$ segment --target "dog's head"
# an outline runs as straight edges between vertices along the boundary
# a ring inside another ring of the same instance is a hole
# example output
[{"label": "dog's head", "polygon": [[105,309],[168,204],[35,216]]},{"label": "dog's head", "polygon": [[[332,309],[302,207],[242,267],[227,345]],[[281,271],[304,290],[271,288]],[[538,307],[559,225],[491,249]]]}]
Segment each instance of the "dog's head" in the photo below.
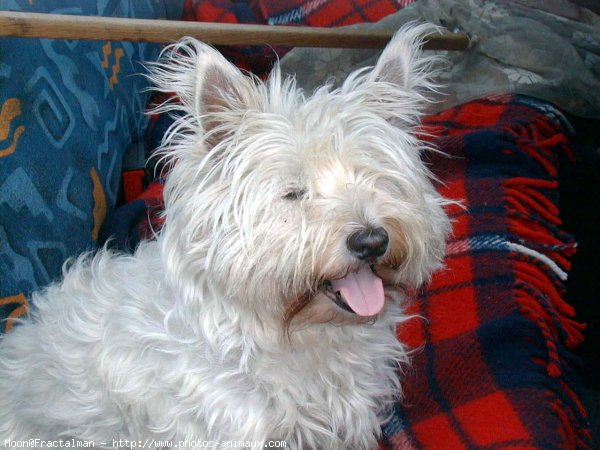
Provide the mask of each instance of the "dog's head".
[{"label": "dog's head", "polygon": [[430,174],[419,155],[426,146],[413,135],[425,102],[424,91],[430,88],[427,71],[429,60],[420,56],[420,36],[431,28],[420,26],[402,29],[389,44],[374,67],[355,72],[338,88],[326,86],[309,95],[296,88],[293,79],[283,79],[277,66],[265,83],[243,74],[213,48],[189,38],[170,47],[150,75],[161,91],[174,91],[180,100],[162,106],[161,110],[175,110],[181,115],[165,137],[164,151],[173,164],[165,187],[166,222],[162,237],[165,260],[174,280],[191,295],[205,289],[215,290],[240,305],[287,321],[357,323],[373,320],[384,311],[386,302],[399,287],[417,287],[442,263],[449,223],[442,208],[444,201],[432,186]]}]

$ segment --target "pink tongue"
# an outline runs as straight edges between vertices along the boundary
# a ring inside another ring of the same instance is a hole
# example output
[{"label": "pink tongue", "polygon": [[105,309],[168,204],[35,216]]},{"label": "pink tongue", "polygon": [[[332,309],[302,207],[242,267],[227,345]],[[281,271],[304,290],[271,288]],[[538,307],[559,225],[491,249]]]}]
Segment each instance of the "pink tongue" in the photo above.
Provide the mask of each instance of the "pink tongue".
[{"label": "pink tongue", "polygon": [[384,305],[385,300],[382,280],[374,274],[368,266],[364,266],[358,272],[350,273],[343,278],[331,281],[332,286],[334,291],[339,291],[346,302],[355,313],[362,316],[371,316],[380,312]]}]

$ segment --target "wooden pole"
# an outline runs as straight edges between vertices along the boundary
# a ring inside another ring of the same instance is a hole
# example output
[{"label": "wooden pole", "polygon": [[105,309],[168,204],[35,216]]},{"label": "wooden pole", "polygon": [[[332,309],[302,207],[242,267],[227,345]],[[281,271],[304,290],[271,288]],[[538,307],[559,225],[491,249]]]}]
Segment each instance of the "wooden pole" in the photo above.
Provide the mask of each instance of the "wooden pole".
[{"label": "wooden pole", "polygon": [[[383,48],[393,35],[393,31],[389,30],[279,26],[194,22],[67,15],[0,11],[0,36],[95,40],[152,42],[160,43],[173,42],[185,36],[191,36],[213,45],[259,45],[346,48]],[[445,33],[428,36],[423,48],[434,50],[465,50],[469,44],[469,38],[463,33]]]}]

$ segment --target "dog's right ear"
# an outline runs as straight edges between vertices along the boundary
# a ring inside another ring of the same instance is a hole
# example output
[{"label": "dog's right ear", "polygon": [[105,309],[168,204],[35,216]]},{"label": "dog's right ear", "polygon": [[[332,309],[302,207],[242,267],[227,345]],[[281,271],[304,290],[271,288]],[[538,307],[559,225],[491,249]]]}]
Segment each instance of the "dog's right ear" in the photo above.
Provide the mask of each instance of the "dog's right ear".
[{"label": "dog's right ear", "polygon": [[244,114],[247,110],[255,106],[254,95],[255,87],[251,78],[243,74],[238,68],[228,61],[216,50],[205,45],[205,51],[198,55],[196,70],[195,102],[197,109],[197,114],[202,124],[206,144],[211,148],[233,131],[238,128]]},{"label": "dog's right ear", "polygon": [[215,49],[195,39],[187,37],[165,48],[158,62],[152,65],[150,78],[154,83],[158,91],[175,94],[177,98],[157,108],[158,113],[168,110],[182,112],[202,127],[203,138],[208,151],[236,129],[246,111],[256,106],[256,89],[253,79],[245,75]]}]

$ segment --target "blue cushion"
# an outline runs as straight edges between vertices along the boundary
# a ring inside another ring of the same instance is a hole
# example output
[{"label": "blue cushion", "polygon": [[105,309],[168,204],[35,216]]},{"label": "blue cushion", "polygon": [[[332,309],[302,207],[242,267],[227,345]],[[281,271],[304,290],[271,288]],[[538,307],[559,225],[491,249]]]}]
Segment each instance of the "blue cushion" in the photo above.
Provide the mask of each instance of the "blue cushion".
[{"label": "blue cushion", "polygon": [[[105,215],[113,209],[119,196],[121,164],[125,149],[144,136],[147,120],[145,115],[148,81],[138,74],[144,71],[141,62],[156,59],[160,48],[157,44],[122,42],[0,38],[0,318],[22,314],[28,294],[60,276],[62,263],[69,257],[95,247],[99,229]],[[144,18],[172,18],[181,12],[182,1],[170,2],[167,8],[162,0],[137,0],[93,1],[59,0],[39,2],[4,0],[1,7],[5,10]]]}]

